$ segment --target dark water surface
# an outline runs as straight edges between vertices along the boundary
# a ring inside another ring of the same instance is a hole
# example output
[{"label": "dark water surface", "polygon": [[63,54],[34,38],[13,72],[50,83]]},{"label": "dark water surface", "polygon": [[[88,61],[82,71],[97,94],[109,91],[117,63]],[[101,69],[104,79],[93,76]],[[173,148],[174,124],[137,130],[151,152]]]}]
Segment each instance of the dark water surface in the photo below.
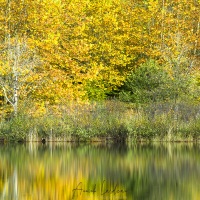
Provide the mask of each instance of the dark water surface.
[{"label": "dark water surface", "polygon": [[0,199],[17,200],[66,200],[70,199],[87,200],[102,200],[106,199],[119,200],[194,200],[200,199],[200,144],[149,144],[122,145],[82,144],[47,144],[43,145],[35,143],[30,144],[11,145],[0,145]]}]

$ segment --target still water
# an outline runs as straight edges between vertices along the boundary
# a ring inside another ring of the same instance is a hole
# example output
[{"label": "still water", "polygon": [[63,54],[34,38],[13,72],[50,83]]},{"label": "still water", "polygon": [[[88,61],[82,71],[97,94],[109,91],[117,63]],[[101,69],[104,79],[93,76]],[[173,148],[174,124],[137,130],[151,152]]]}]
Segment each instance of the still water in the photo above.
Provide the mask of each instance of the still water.
[{"label": "still water", "polygon": [[16,145],[0,145],[0,199],[17,200],[77,200],[137,200],[196,200],[200,199],[200,144],[142,144],[126,145],[78,144],[47,144],[43,145],[35,143],[30,144]]}]

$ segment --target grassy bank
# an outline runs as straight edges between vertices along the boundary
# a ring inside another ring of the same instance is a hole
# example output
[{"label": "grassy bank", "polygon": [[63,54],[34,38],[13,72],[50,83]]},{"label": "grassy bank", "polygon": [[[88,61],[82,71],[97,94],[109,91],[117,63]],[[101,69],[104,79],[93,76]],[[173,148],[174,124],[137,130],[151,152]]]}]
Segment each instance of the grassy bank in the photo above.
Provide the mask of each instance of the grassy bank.
[{"label": "grassy bank", "polygon": [[7,119],[2,119],[0,123],[0,138],[4,141],[40,141],[44,139],[47,141],[103,141],[124,142],[127,140],[136,141],[189,141],[198,142],[200,138],[200,106],[195,104],[187,103],[162,103],[138,105],[124,103],[117,101],[103,101],[105,102],[86,104],[82,105],[78,104],[62,105],[55,108],[50,107],[46,107],[42,115],[37,116],[30,112],[19,112],[18,116]]}]

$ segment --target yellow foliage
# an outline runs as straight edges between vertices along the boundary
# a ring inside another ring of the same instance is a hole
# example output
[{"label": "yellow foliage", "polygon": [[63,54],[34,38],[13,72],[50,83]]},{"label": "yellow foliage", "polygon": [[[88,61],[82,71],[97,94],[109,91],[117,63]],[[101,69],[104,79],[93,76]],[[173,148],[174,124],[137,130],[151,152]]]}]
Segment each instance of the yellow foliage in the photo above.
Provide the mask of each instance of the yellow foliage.
[{"label": "yellow foliage", "polygon": [[[169,70],[171,61],[183,63],[193,60],[195,64],[194,69],[198,64],[197,56],[199,45],[199,16],[200,8],[199,3],[191,0],[187,1],[163,1],[163,2],[151,0],[145,1],[114,1],[66,0],[63,1],[57,0],[43,1],[12,1],[8,6],[4,1],[0,1],[1,10],[0,13],[0,49],[0,77],[8,75],[11,71],[12,62],[8,55],[12,45],[17,41],[21,45],[25,45],[27,49],[20,58],[23,64],[29,60],[33,59],[33,55],[38,56],[39,62],[34,63],[34,71],[26,79],[26,85],[21,88],[20,94],[24,94],[22,98],[28,96],[36,100],[47,101],[57,105],[62,99],[73,100],[85,100],[88,95],[88,82],[91,88],[97,88],[102,91],[107,91],[108,93],[122,85],[126,77],[131,71],[149,58],[153,58],[162,62],[168,63]],[[22,79],[20,81],[30,73],[22,67],[20,71]]]}]

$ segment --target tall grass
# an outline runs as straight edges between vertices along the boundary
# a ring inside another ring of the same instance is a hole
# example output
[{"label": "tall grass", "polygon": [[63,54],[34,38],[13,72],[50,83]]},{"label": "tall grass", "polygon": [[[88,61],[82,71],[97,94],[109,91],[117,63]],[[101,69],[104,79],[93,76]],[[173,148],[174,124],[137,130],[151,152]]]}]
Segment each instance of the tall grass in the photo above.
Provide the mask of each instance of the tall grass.
[{"label": "tall grass", "polygon": [[193,141],[197,142],[200,138],[200,109],[199,105],[188,103],[180,103],[175,106],[172,102],[140,105],[128,104],[112,100],[114,101],[95,102],[88,104],[79,104],[73,103],[66,105],[60,105],[55,107],[47,106],[44,113],[39,115],[35,115],[26,108],[24,107],[17,116],[10,119],[2,119],[0,123],[0,138],[5,140],[24,141],[41,141],[42,138],[48,141],[106,141],[110,140],[114,142],[125,142],[126,140],[141,141]]}]

